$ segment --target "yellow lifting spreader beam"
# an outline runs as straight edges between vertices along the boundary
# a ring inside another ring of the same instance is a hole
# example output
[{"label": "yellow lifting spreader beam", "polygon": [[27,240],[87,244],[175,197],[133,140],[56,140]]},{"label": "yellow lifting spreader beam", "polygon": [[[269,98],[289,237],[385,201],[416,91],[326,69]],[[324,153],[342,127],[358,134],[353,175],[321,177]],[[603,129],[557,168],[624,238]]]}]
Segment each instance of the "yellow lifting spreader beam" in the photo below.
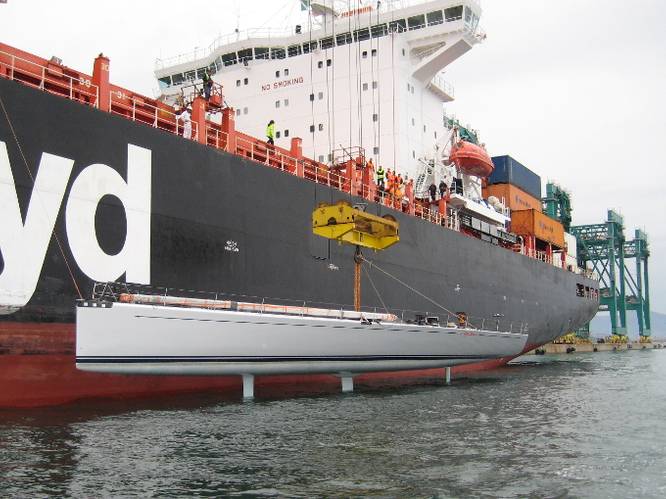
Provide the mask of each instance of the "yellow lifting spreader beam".
[{"label": "yellow lifting spreader beam", "polygon": [[399,223],[389,215],[381,217],[367,213],[354,207],[346,201],[340,201],[335,204],[321,204],[312,212],[313,231],[316,235],[346,243],[377,250],[386,249],[399,241]]},{"label": "yellow lifting spreader beam", "polygon": [[360,209],[355,208],[349,203],[345,201],[340,201],[335,204],[321,204],[312,212],[312,221],[314,234],[343,243],[356,245],[356,251],[354,257],[354,305],[356,311],[360,311],[361,303],[361,264],[363,260],[360,247],[382,250],[391,246],[399,241],[398,229],[399,225],[397,221],[389,215],[381,217],[367,213]]}]

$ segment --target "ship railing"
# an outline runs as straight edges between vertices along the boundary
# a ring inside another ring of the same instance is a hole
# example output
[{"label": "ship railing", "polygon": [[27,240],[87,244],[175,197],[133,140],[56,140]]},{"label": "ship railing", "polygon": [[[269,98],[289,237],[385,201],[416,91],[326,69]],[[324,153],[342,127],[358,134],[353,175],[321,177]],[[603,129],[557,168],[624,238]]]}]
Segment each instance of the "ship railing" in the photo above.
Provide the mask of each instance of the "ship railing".
[{"label": "ship railing", "polygon": [[[192,51],[169,57],[164,59],[158,58],[155,62],[155,70],[159,70],[170,67],[188,63],[199,60],[210,58],[220,47],[224,47],[233,43],[240,42],[252,39],[266,39],[283,38],[296,34],[294,28],[253,28],[242,31],[238,31],[218,36],[208,47],[196,48]],[[306,33],[305,25],[300,33]]]},{"label": "ship railing", "polygon": [[[145,99],[135,95],[128,95],[121,89],[110,90],[109,97],[109,107],[108,112],[121,116],[135,122],[139,122],[177,135],[184,135],[185,125],[175,112],[171,110],[170,106],[152,104]],[[192,127],[191,139],[197,139],[198,124],[191,120],[191,129]]]},{"label": "ship railing", "polygon": [[281,148],[242,134],[235,134],[230,138],[229,134],[211,125],[207,125],[206,129],[207,143],[212,146],[216,147],[265,165],[278,169],[282,171],[311,181],[320,184],[335,188],[343,192],[351,192],[350,182],[346,177],[332,170],[325,164],[304,157],[298,158],[292,155],[286,150]]},{"label": "ship railing", "polygon": [[95,107],[97,107],[99,100],[99,91],[98,86],[92,83],[92,78],[64,67],[57,63],[43,65],[4,51],[0,51],[0,75],[10,80],[14,80],[35,88]]},{"label": "ship railing", "polygon": [[[155,305],[159,304],[178,307],[194,306],[198,308],[221,309],[217,304],[223,302],[250,303],[255,304],[254,313],[276,313],[276,307],[288,307],[301,310],[307,316],[307,309],[318,309],[339,310],[343,316],[342,312],[354,312],[353,304],[343,304],[334,302],[272,297],[214,291],[203,291],[172,287],[167,287],[118,282],[95,282],[90,299],[114,302],[122,301],[122,294],[150,296],[152,299],[148,303]],[[393,315],[399,322],[410,324],[426,324],[483,331],[528,334],[529,326],[527,322],[513,320],[499,313],[486,316],[469,315],[465,312],[447,312],[440,310],[374,306],[361,306],[361,313]],[[182,298],[183,305],[179,305],[170,298]],[[141,299],[133,302],[141,304]]]}]

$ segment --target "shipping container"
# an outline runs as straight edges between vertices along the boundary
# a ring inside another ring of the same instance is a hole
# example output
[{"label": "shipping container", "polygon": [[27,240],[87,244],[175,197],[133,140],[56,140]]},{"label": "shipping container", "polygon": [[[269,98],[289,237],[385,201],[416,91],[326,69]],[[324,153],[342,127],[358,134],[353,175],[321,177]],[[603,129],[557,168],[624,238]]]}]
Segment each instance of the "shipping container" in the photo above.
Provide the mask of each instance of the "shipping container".
[{"label": "shipping container", "polygon": [[564,238],[564,230],[561,223],[534,209],[527,210],[519,210],[511,212],[511,231],[519,235],[533,235],[538,239],[551,244],[556,248],[560,249],[564,247],[565,243]]},{"label": "shipping container", "polygon": [[502,183],[498,184],[489,185],[483,188],[483,198],[487,199],[491,196],[497,197],[500,201],[504,200],[505,206],[512,210],[536,209],[538,211],[542,212],[542,204],[540,199],[533,196],[518,187],[511,184]]},{"label": "shipping container", "polygon": [[488,184],[500,184],[505,183],[512,184],[520,188],[536,198],[541,199],[541,180],[540,176],[533,172],[510,156],[506,155],[502,156],[497,156],[492,158],[494,169],[488,180]]}]

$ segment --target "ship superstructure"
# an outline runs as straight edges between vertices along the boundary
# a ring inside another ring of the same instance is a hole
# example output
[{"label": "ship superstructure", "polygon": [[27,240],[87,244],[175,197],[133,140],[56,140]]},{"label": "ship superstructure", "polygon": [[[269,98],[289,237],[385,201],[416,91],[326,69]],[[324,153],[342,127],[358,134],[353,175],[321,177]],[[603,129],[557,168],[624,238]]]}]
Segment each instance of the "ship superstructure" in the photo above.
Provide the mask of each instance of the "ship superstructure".
[{"label": "ship superstructure", "polygon": [[424,163],[441,161],[450,138],[450,129],[446,126],[443,104],[453,100],[454,93],[443,72],[447,66],[481,42],[485,35],[479,30],[480,4],[471,0],[438,0],[405,2],[374,2],[356,9],[358,2],[312,2],[306,24],[278,31],[252,30],[218,38],[203,57],[182,56],[159,62],[156,74],[164,95],[173,103],[183,89],[201,80],[205,71],[224,87],[225,101],[234,108],[237,128],[257,137],[263,136],[269,119],[276,120],[276,144],[288,148],[291,137],[302,137],[304,155],[331,165],[336,149],[350,149],[359,146],[378,164],[414,179],[422,172]]}]

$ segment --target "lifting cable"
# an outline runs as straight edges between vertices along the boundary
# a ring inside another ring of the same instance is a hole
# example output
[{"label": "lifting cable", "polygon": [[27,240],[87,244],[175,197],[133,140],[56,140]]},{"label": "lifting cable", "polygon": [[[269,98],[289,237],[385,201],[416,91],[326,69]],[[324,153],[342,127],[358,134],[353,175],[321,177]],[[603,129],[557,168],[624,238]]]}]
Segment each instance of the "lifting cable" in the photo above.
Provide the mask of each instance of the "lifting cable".
[{"label": "lifting cable", "polygon": [[[398,278],[399,277],[394,276],[387,271],[381,268],[371,261],[366,259],[362,254],[361,256],[362,260],[368,263],[371,268],[373,267],[405,287],[416,294],[423,298],[432,304],[447,312],[447,314],[457,317],[457,314],[448,309],[403,281]],[[472,327],[474,326],[470,323],[467,323]]]},{"label": "lifting cable", "polygon": [[[0,105],[4,114],[12,135],[16,144],[33,186],[32,192],[39,197],[39,192],[35,190],[35,180],[27,161],[11,120],[5,106],[2,96],[0,96]],[[70,265],[64,251],[60,240],[55,230],[57,219],[57,214],[52,233],[57,243],[59,250],[67,269],[73,284],[80,299],[83,299],[83,297]]]},{"label": "lifting cable", "polygon": [[[332,147],[335,128],[334,124],[335,114],[331,115],[331,110],[335,103],[334,99],[335,89],[335,48],[325,50],[326,64],[325,70],[326,72],[326,83],[327,127],[328,149],[327,161],[331,164],[333,160]],[[335,47],[335,39],[336,35],[335,30],[335,18],[331,22],[331,32],[333,47]],[[331,75],[329,80],[329,73],[328,58],[329,52],[331,55],[331,60],[330,71]],[[333,91],[331,93],[331,79],[332,81],[332,87]],[[325,27],[325,34],[326,32],[326,25]]]},{"label": "lifting cable", "polygon": [[[353,120],[353,110],[351,100],[353,94],[352,89],[352,81],[351,77],[352,65],[352,49],[354,45],[354,33],[352,30],[352,17],[351,14],[348,18],[348,31],[351,38],[350,42],[348,44],[348,78],[347,78],[349,85],[348,95],[349,99],[349,140],[348,147],[352,148]],[[347,6],[347,10],[351,12],[351,4],[348,0]]]},{"label": "lifting cable", "polygon": [[367,266],[363,266],[362,268],[368,278],[373,289],[386,313],[390,315],[390,313],[384,301],[375,284],[369,272],[366,267]]}]

